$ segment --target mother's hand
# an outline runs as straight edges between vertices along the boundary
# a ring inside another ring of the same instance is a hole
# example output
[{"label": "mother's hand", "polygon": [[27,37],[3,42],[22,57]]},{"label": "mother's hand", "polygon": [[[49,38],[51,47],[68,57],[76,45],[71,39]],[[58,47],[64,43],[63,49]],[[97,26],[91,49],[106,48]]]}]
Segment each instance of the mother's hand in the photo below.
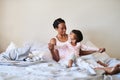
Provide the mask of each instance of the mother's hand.
[{"label": "mother's hand", "polygon": [[48,46],[49,50],[54,50],[54,44],[48,43]]},{"label": "mother's hand", "polygon": [[49,43],[48,42],[48,47],[52,55],[52,57],[54,60],[58,62],[60,60],[59,53],[57,49],[54,49],[54,46],[56,45]]}]

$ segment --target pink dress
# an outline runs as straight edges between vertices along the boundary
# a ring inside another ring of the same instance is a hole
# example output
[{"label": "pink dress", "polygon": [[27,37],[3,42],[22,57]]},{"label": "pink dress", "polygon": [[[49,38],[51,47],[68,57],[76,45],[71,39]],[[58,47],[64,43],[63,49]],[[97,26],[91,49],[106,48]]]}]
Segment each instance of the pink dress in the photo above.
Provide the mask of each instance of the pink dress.
[{"label": "pink dress", "polygon": [[79,41],[76,46],[72,46],[70,42],[71,41],[69,37],[68,40],[65,42],[60,42],[55,36],[56,42],[56,46],[54,47],[58,50],[60,58],[60,59],[59,63],[64,65],[68,65],[68,62],[71,58],[73,61],[76,60],[79,56],[79,52],[80,54],[79,50],[81,49],[87,51],[88,50],[92,51],[96,51],[100,50],[97,48],[89,47],[80,43]]},{"label": "pink dress", "polygon": [[67,45],[68,45],[69,51],[69,52],[74,53],[76,57],[79,57],[80,51],[80,49],[86,51],[98,51],[99,49],[98,48],[90,47],[80,43],[79,41],[76,45],[76,46],[71,45],[70,41]]}]

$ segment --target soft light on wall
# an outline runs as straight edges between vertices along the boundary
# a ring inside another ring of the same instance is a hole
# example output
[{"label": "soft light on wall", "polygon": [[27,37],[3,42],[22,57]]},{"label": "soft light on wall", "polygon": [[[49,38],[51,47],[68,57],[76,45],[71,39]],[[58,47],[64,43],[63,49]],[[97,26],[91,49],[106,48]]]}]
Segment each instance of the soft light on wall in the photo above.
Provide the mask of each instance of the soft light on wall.
[{"label": "soft light on wall", "polygon": [[119,20],[120,22],[120,1],[118,0],[0,0],[0,50],[4,52],[5,49],[11,41],[15,42],[18,45],[24,44],[22,43],[30,40],[42,42],[46,43],[49,42],[50,38],[55,36],[56,33],[52,26],[53,21],[57,18],[60,17],[62,18],[66,21],[67,29],[68,34],[72,29],[79,29],[84,30],[85,34],[86,34],[88,39],[92,41],[93,43],[99,47],[106,47],[107,51],[108,52],[110,56],[120,58],[119,50],[120,44],[119,46],[120,37],[119,33],[120,27]]}]

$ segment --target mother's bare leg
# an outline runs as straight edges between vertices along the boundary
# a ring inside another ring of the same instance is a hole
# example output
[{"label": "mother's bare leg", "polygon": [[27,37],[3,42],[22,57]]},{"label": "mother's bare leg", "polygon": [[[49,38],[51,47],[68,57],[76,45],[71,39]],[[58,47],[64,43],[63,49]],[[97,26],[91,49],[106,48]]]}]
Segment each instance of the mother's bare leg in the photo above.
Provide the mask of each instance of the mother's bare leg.
[{"label": "mother's bare leg", "polygon": [[114,67],[105,67],[104,69],[106,73],[107,74],[111,75],[115,74],[120,73],[120,64],[118,64]]}]

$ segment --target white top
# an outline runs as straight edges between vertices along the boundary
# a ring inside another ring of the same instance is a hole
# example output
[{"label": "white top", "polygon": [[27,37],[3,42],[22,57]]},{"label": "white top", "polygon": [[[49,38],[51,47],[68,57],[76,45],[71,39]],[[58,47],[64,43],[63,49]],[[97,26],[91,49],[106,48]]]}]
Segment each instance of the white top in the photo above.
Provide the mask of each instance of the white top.
[{"label": "white top", "polygon": [[69,49],[67,44],[71,41],[70,40],[68,37],[68,40],[64,42],[59,41],[58,38],[55,37],[56,41],[56,45],[55,48],[59,51],[59,55],[61,59],[66,58],[69,54]]},{"label": "white top", "polygon": [[73,53],[77,56],[79,56],[80,52],[80,49],[86,51],[98,51],[99,49],[94,47],[90,47],[80,43],[79,41],[76,45],[76,46],[71,45],[70,41],[68,44],[69,50],[69,51]]},{"label": "white top", "polygon": [[82,50],[89,51],[87,50],[92,51],[96,51],[100,50],[97,48],[89,47],[80,43],[79,41],[76,46],[72,46],[70,42],[71,41],[69,37],[68,40],[65,42],[63,42],[59,41],[55,36],[56,42],[56,46],[54,47],[58,50],[60,58],[63,59],[67,58],[68,56],[74,53],[76,56],[79,56],[80,52],[79,53],[80,48]]}]

